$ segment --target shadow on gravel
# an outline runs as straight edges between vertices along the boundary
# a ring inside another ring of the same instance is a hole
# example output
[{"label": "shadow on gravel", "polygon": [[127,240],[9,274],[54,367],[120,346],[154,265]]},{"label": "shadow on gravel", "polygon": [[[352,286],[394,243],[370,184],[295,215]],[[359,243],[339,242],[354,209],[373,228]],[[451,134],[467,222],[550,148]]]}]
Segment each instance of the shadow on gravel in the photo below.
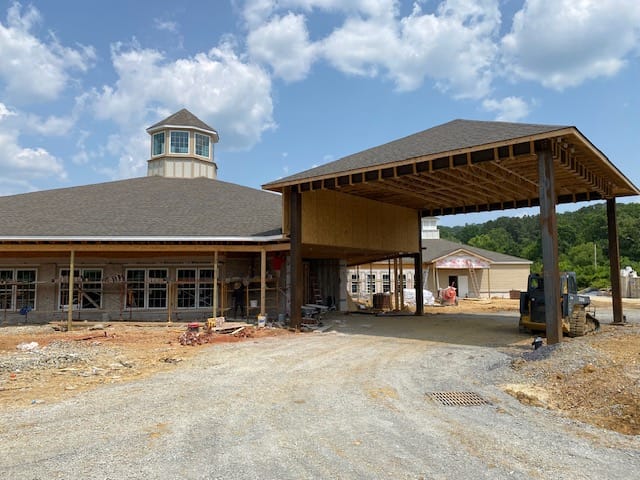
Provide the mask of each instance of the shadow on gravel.
[{"label": "shadow on gravel", "polygon": [[333,330],[346,334],[356,334],[430,341],[452,344],[491,347],[509,347],[532,338],[531,334],[522,334],[518,332],[518,315],[490,314],[439,314],[435,316],[427,315],[419,317],[411,316],[387,316],[359,315],[336,315],[327,319],[327,323],[333,323]]}]

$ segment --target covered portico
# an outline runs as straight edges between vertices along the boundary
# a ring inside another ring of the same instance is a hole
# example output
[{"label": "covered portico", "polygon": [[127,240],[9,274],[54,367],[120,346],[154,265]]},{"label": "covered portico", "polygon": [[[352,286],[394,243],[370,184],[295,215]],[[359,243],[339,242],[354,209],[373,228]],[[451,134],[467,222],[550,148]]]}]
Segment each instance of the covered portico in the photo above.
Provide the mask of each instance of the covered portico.
[{"label": "covered portico", "polygon": [[[421,260],[420,221],[423,216],[439,216],[539,206],[541,222],[546,303],[557,307],[546,311],[547,335],[549,343],[558,343],[562,337],[559,299],[560,295],[556,217],[556,205],[604,199],[607,204],[614,323],[623,323],[619,268],[619,254],[615,198],[636,195],[640,192],[609,159],[574,126],[543,125],[459,120],[450,122],[267,184],[262,188],[283,193],[283,232],[289,235],[291,244],[291,323],[298,326],[301,320],[303,258],[337,258],[352,262],[356,258],[366,261],[377,259],[413,255],[416,263],[416,285],[421,285]],[[421,288],[416,288],[416,315],[423,314]]]}]

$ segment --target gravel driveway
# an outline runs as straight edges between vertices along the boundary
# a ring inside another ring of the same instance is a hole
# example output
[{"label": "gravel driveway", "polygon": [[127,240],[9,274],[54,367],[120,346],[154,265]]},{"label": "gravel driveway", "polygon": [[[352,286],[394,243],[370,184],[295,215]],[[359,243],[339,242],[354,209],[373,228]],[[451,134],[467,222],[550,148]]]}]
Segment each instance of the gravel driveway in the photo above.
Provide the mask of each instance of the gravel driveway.
[{"label": "gravel driveway", "polygon": [[[511,358],[527,347],[508,346],[519,340],[516,316],[494,316],[490,327],[478,317],[460,318],[369,317],[355,315],[338,318],[331,331],[207,347],[197,357],[185,360],[177,370],[126,384],[106,386],[57,404],[36,404],[28,409],[0,413],[0,479],[420,479],[483,478],[630,479],[640,473],[640,438],[625,436],[578,423],[551,411],[522,405],[497,386],[512,379]],[[478,406],[443,406],[429,397],[431,392],[473,392],[491,403]]]}]

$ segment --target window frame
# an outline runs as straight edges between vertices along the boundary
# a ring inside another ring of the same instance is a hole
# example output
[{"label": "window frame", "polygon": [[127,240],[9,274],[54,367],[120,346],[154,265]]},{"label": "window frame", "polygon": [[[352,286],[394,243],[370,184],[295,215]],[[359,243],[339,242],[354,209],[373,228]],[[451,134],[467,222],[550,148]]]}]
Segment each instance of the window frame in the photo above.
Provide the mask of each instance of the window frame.
[{"label": "window frame", "polygon": [[[187,130],[171,130],[170,133],[170,150],[169,150],[171,154],[180,155],[189,155],[190,132]],[[186,151],[180,151],[174,150],[174,146],[177,147],[179,146],[182,147],[182,140],[179,145],[177,139],[178,134],[186,134]],[[176,136],[176,141],[174,145],[174,133]]]},{"label": "window frame", "polygon": [[[203,134],[195,132],[194,135],[194,151],[195,155],[208,159],[211,158],[211,141],[210,136]],[[204,147],[201,145],[199,145],[199,140],[206,139],[206,155],[198,152],[199,147]]]},{"label": "window frame", "polygon": [[[11,272],[11,278],[4,278],[4,283],[0,283],[0,297],[8,298],[9,302],[7,305],[0,298],[0,309],[14,312],[19,311],[25,307],[30,307],[32,311],[37,309],[37,281],[38,269],[34,267],[23,268],[7,267],[0,267],[0,278],[3,272]],[[19,279],[20,273],[26,273],[33,274],[32,279],[25,282]],[[19,297],[27,294],[27,303],[19,306]]]},{"label": "window frame", "polygon": [[366,284],[367,294],[375,294],[376,292],[376,283],[377,279],[376,277],[376,273],[367,273],[366,276]]},{"label": "window frame", "polygon": [[168,309],[168,279],[169,272],[168,268],[143,267],[137,268],[135,267],[125,268],[125,302],[126,308],[140,310],[144,309],[155,310]]},{"label": "window frame", "polygon": [[[104,272],[102,268],[98,267],[79,267],[74,269],[74,292],[73,301],[74,309],[83,310],[102,310],[104,298]],[[58,309],[61,310],[68,308],[69,292],[69,268],[59,268],[59,285],[57,298],[58,302]],[[84,295],[78,299],[78,293],[77,286],[82,281]],[[93,278],[89,280],[84,280],[88,275],[89,272],[98,274],[98,278]],[[67,281],[62,281],[65,277]]]},{"label": "window frame", "polygon": [[[166,148],[166,136],[164,131],[160,132],[158,132],[153,134],[152,147],[152,157],[160,156],[165,154]],[[160,144],[156,142],[156,138],[160,136],[162,136],[162,140]],[[159,152],[156,151],[156,146],[161,146],[161,151]]]},{"label": "window frame", "polygon": [[[201,267],[176,267],[177,293],[176,308],[183,309],[192,309],[211,308],[213,295],[213,268]],[[181,273],[186,271],[194,273],[191,277],[184,277]],[[182,300],[192,300],[188,305]]]},{"label": "window frame", "polygon": [[351,293],[354,294],[358,294],[359,292],[359,275],[352,272],[351,277]]}]

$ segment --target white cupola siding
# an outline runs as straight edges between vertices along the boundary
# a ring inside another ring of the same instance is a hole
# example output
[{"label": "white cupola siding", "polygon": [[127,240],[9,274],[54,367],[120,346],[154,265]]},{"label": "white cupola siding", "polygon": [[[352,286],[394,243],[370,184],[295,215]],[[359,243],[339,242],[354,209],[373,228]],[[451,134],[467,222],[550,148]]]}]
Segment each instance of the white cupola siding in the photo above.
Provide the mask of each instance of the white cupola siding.
[{"label": "white cupola siding", "polygon": [[146,129],[150,136],[150,151],[151,157],[148,161],[147,176],[159,176],[171,178],[195,178],[202,177],[212,179],[217,179],[217,165],[214,160],[214,144],[218,142],[219,138],[217,131],[203,122],[185,108]]}]

